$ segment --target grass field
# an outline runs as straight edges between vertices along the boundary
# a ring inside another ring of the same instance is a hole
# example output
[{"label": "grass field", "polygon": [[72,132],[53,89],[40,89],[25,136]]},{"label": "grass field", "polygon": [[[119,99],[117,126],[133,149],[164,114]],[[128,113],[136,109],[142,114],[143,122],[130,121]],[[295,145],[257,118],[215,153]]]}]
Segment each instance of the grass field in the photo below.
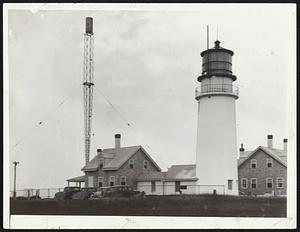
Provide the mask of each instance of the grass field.
[{"label": "grass field", "polygon": [[147,198],[135,198],[131,199],[127,198],[113,198],[94,200],[68,200],[64,201],[48,200],[10,200],[11,215],[102,215],[125,216],[177,216],[226,217],[286,217],[286,198],[280,197],[270,197],[266,198],[250,197],[214,196],[194,195],[185,195],[177,196],[147,196]]}]

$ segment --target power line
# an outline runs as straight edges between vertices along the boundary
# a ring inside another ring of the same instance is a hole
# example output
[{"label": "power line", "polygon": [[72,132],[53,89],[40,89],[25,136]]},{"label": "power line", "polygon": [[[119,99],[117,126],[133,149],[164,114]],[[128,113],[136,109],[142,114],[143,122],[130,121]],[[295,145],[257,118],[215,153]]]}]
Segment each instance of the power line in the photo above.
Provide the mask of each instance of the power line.
[{"label": "power line", "polygon": [[[72,93],[69,95],[56,106],[48,115],[45,119],[40,121],[27,132],[23,137],[19,139],[19,141],[12,146],[12,150],[16,148],[19,145],[35,131],[35,129],[50,119],[51,116],[65,103],[71,98],[74,93],[72,90]],[[75,90],[80,89],[78,88],[82,86],[80,86]]]},{"label": "power line", "polygon": [[[142,137],[134,127],[123,115],[113,104],[98,88],[98,87],[95,86],[95,90],[102,96],[109,105],[118,115],[125,123],[127,127],[129,127],[133,132],[143,143],[146,147],[150,149],[153,153],[158,153],[154,151],[150,145],[148,145]],[[159,157],[157,157],[161,163],[165,166],[167,166],[161,160]]]}]

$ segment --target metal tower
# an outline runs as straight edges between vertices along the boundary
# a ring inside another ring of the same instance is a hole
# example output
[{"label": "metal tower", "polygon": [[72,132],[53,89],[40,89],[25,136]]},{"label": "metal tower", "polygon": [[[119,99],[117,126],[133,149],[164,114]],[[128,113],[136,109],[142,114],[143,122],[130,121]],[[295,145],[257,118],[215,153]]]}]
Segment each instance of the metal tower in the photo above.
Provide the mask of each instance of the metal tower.
[{"label": "metal tower", "polygon": [[87,164],[89,161],[90,152],[91,138],[91,130],[92,116],[93,96],[94,74],[94,45],[93,22],[93,18],[89,17],[86,17],[86,30],[84,36],[84,69],[83,84],[84,106],[84,119],[85,141],[85,163]]}]

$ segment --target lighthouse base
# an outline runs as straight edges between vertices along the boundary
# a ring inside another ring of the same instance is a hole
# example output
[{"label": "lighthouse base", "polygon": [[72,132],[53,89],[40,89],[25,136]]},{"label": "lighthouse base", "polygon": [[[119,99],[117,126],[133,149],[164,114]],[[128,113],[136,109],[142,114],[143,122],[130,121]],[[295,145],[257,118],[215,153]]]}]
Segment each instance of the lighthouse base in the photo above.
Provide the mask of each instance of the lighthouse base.
[{"label": "lighthouse base", "polygon": [[197,185],[196,194],[200,194],[217,195],[230,195],[235,196],[239,195],[238,188],[228,189],[226,185],[211,185],[200,183],[198,181]]}]

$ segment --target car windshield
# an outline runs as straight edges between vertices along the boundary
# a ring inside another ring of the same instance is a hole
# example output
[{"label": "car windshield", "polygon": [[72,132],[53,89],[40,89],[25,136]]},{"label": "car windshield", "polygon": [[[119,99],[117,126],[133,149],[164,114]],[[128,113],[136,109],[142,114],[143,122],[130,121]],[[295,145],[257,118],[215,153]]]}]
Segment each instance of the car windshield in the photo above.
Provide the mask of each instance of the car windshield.
[{"label": "car windshield", "polygon": [[78,190],[80,189],[77,187],[65,187],[64,190],[65,191]]}]

